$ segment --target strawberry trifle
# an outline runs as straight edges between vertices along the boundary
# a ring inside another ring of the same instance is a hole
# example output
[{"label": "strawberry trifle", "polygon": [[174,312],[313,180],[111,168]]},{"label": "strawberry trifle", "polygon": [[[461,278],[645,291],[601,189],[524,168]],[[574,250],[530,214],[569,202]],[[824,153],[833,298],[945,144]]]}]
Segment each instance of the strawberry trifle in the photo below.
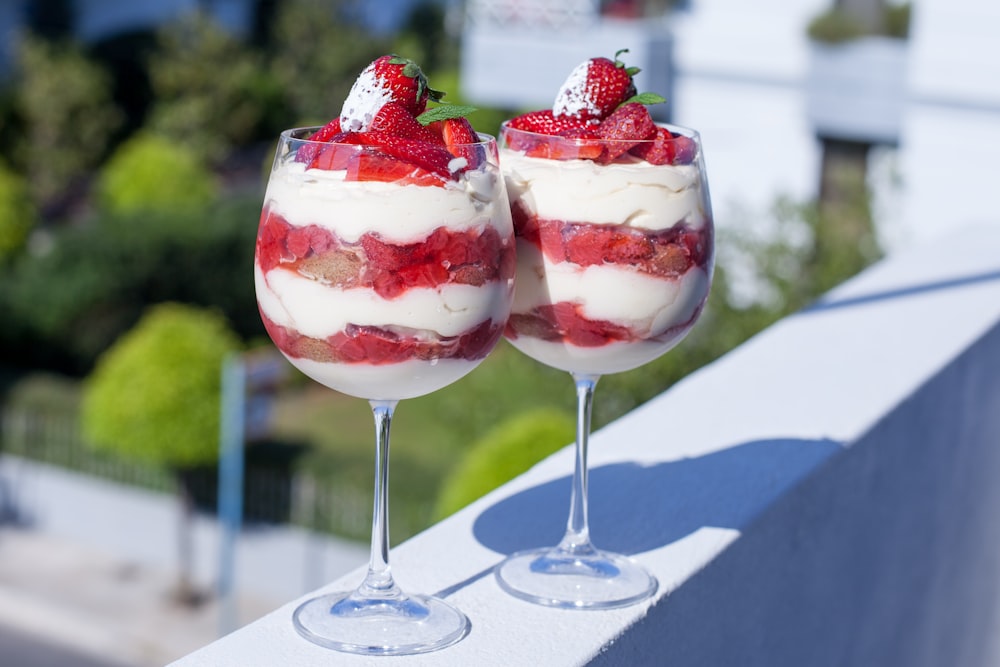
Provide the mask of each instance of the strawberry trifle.
[{"label": "strawberry trifle", "polygon": [[495,143],[480,138],[453,104],[424,109],[434,93],[419,78],[400,74],[407,65],[385,55],[359,76],[340,116],[321,129],[290,130],[283,133],[266,192],[257,243],[255,270],[257,300],[266,329],[281,352],[300,370],[322,384],[351,395],[371,399],[404,399],[432,392],[460,378],[482,361],[501,335],[509,310],[513,286],[514,250],[511,219],[497,165]]},{"label": "strawberry trifle", "polygon": [[701,312],[709,292],[713,263],[713,227],[697,134],[682,128],[655,124],[644,104],[663,99],[649,94],[635,95],[632,72],[618,61],[598,57],[582,64],[571,74],[557,96],[553,109],[530,112],[506,122],[501,132],[501,163],[510,197],[517,238],[518,265],[513,313],[506,328],[506,337],[523,352],[548,365],[568,371],[601,374],[628,370],[646,363],[670,349],[690,330]]},{"label": "strawberry trifle", "polygon": [[571,609],[616,608],[650,598],[659,586],[654,576],[626,555],[598,550],[591,542],[587,516],[587,452],[594,389],[601,375],[634,369],[667,352],[690,331],[707,301],[713,268],[713,225],[699,139],[695,131],[655,123],[645,105],[665,101],[653,93],[636,94],[633,76],[637,70],[626,66],[616,58],[591,58],[575,68],[557,93],[552,108],[529,112],[505,122],[501,129],[501,164],[510,198],[517,241],[517,272],[514,304],[504,334],[514,346],[537,361],[572,373],[577,393],[577,436],[575,465],[566,534],[557,546],[512,553],[494,569],[499,586],[512,595],[538,604]]},{"label": "strawberry trifle", "polygon": [[296,631],[311,642],[337,650],[368,655],[404,655],[436,650],[455,643],[467,635],[470,625],[465,614],[435,596],[404,593],[394,582],[388,562],[388,460],[390,425],[397,401],[433,392],[469,373],[498,343],[511,308],[515,268],[513,227],[494,138],[477,134],[465,117],[469,109],[453,104],[427,105],[441,100],[415,63],[391,54],[375,60],[359,75],[338,116],[322,127],[285,131],[281,136],[265,196],[256,247],[255,266],[256,295],[264,325],[277,347],[296,367],[323,385],[370,401],[375,423],[375,481],[370,562],[367,574],[356,590],[324,594],[301,603],[291,615]]}]

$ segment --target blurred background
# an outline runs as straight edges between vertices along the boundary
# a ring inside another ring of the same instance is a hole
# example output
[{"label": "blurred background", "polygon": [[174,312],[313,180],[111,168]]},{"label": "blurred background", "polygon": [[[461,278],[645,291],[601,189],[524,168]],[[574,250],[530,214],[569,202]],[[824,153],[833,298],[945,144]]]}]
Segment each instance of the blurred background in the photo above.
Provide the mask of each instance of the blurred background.
[{"label": "blurred background", "polygon": [[[257,596],[217,626],[232,561],[218,560],[225,541],[197,537],[217,517],[223,365],[236,358],[250,373],[242,506],[243,532],[293,530],[335,540],[344,558],[327,579],[364,562],[371,520],[372,420],[366,403],[316,386],[276,358],[258,317],[252,282],[253,248],[266,174],[280,130],[323,123],[336,115],[357,74],[380,54],[398,53],[421,63],[433,87],[480,109],[470,117],[476,129],[494,134],[503,118],[550,105],[556,90],[575,64],[627,48],[625,63],[640,67],[637,88],[667,96],[656,118],[694,127],[703,134],[719,239],[716,279],[708,309],[691,335],[673,352],[641,369],[601,379],[595,429],[624,414],[894,249],[930,236],[953,218],[968,220],[988,211],[977,197],[997,170],[979,136],[1000,137],[999,58],[988,29],[1000,16],[986,0],[887,2],[883,0],[611,0],[147,0],[5,0],[0,6],[0,607],[0,656],[17,642],[69,647],[113,664],[163,664],[324,581],[296,579],[285,589],[241,583],[240,599]],[[504,344],[473,374],[440,392],[401,404],[394,422],[391,495],[392,539],[398,544],[572,440],[574,394],[569,376],[536,364]],[[114,600],[108,622],[167,613],[184,639],[134,633],[144,649],[96,650],[39,607],[40,622],[6,632],[32,595],[69,613],[77,605],[96,622],[102,618],[91,598]],[[41,557],[83,547],[106,579],[80,573],[61,587],[50,584],[68,565]],[[142,520],[142,535],[126,530],[118,509],[150,501],[173,509]],[[149,558],[136,544],[161,539],[176,545]],[[942,154],[967,166],[960,176],[939,168]],[[143,391],[122,393],[122,377],[141,375]],[[952,187],[969,195],[957,203],[932,194]],[[90,589],[60,600],[79,578],[90,579]],[[294,571],[308,566],[295,559],[270,566]],[[111,504],[85,504],[96,488]],[[935,129],[965,127],[973,139]]]}]

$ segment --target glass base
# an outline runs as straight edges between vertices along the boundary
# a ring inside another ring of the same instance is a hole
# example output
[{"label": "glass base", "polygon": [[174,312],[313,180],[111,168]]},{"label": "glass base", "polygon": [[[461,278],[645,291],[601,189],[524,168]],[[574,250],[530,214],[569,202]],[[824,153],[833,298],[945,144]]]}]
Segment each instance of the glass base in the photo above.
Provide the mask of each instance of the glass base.
[{"label": "glass base", "polygon": [[351,653],[370,655],[403,655],[423,653],[447,647],[461,640],[469,631],[469,621],[464,614],[440,599],[423,595],[404,596],[388,599],[367,599],[354,592],[345,592],[325,595],[304,602],[293,612],[293,624],[298,633],[306,639],[324,647]]},{"label": "glass base", "polygon": [[606,609],[627,606],[651,597],[657,589],[657,580],[643,568],[631,559],[621,555],[594,550],[583,555],[575,554],[555,548],[517,552],[501,562],[495,569],[495,576],[501,588],[512,595],[536,604],[553,607],[587,609]]}]

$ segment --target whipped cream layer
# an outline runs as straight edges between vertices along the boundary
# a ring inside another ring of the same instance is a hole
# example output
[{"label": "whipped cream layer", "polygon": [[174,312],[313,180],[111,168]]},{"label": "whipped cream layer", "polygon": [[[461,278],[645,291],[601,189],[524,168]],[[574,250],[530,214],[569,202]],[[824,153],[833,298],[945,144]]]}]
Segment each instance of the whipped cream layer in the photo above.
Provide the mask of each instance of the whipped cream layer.
[{"label": "whipped cream layer", "polygon": [[331,363],[299,358],[291,358],[286,356],[290,362],[306,375],[321,384],[349,395],[370,400],[401,400],[418,397],[449,385],[471,372],[481,362],[462,359],[443,359],[435,361],[412,360],[394,364],[375,365]]},{"label": "whipped cream layer", "polygon": [[456,336],[487,320],[503,322],[507,315],[506,283],[480,286],[456,284],[432,288],[411,288],[391,301],[380,297],[374,290],[365,288],[343,289],[321,283],[293,272],[279,269],[263,274],[259,267],[255,267],[257,301],[261,312],[275,323],[295,330],[304,336],[322,339],[344,330],[348,324],[385,328],[394,327],[431,332],[440,336]]},{"label": "whipped cream layer", "polygon": [[[487,165],[444,187],[365,181],[345,181],[345,172],[308,169],[301,163],[291,161],[274,167],[265,197],[264,209],[295,227],[320,226],[346,243],[357,242],[365,233],[376,234],[383,241],[401,245],[424,241],[434,230],[444,229],[457,232],[493,228],[513,246],[513,227],[502,180],[495,165]],[[488,322],[496,323],[497,336],[508,315],[513,293],[513,277],[474,285],[451,283],[431,287],[411,287],[392,298],[384,298],[368,287],[346,288],[326,283],[282,265],[264,272],[258,260],[255,269],[256,294],[261,313],[275,324],[321,343],[343,333],[349,325],[406,331],[427,341],[457,337]],[[314,380],[341,392],[367,399],[404,399],[426,394],[452,383],[475,368],[484,357],[413,358],[395,362],[341,362],[299,357],[282,350],[291,363]]]},{"label": "whipped cream layer", "polygon": [[535,215],[544,219],[600,224],[619,224],[639,229],[662,230],[684,221],[691,229],[702,229],[710,220],[706,208],[707,199],[696,165],[654,165],[627,155],[611,165],[602,165],[590,160],[556,160],[524,156],[524,152],[501,149],[501,160],[508,193],[512,202],[518,200]]},{"label": "whipped cream layer", "polygon": [[611,322],[628,327],[635,336],[646,338],[658,336],[676,325],[693,320],[709,292],[710,277],[705,267],[694,266],[678,278],[670,280],[639,273],[624,265],[609,264],[581,267],[569,262],[551,263],[534,244],[518,240],[518,266],[513,313],[528,313],[537,307],[563,302],[581,304],[581,314],[590,320]]},{"label": "whipped cream layer", "polygon": [[503,183],[493,168],[470,173],[457,182],[441,187],[432,187],[375,181],[346,181],[344,171],[309,169],[302,162],[288,162],[272,173],[265,194],[265,204],[293,225],[317,224],[334,230],[345,243],[355,242],[366,232],[377,231],[385,241],[402,244],[420,241],[438,226],[459,230],[490,224],[503,228],[504,217],[495,204],[501,197]]},{"label": "whipped cream layer", "polygon": [[670,335],[661,340],[622,342],[612,342],[600,347],[580,347],[564,342],[545,340],[528,336],[521,336],[508,340],[514,347],[527,356],[553,368],[572,373],[595,375],[603,375],[622,372],[638,368],[658,358],[675,345],[685,336],[690,327]]}]

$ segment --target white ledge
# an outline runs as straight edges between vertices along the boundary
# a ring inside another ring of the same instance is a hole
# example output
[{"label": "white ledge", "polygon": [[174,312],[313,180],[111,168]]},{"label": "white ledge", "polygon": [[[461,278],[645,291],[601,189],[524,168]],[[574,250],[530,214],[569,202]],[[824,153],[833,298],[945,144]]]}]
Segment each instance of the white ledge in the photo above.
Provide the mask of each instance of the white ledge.
[{"label": "white ledge", "polygon": [[[346,656],[310,644],[295,634],[289,617],[300,599],[172,664],[176,667],[387,664],[430,665],[889,665],[995,664],[1000,648],[992,644],[999,578],[1000,530],[990,511],[1000,505],[1000,446],[1000,227],[959,231],[937,243],[889,258],[832,292],[814,306],[784,320],[593,436],[591,455],[591,528],[598,547],[630,553],[657,576],[661,586],[651,602],[613,611],[574,611],[543,608],[508,597],[496,585],[490,570],[512,550],[555,543],[564,531],[573,453],[566,448],[518,478],[391,551],[394,573],[404,590],[443,594],[470,617],[473,629],[461,643],[436,653],[402,658]],[[321,589],[325,592],[357,586],[364,572],[360,569]]]}]

